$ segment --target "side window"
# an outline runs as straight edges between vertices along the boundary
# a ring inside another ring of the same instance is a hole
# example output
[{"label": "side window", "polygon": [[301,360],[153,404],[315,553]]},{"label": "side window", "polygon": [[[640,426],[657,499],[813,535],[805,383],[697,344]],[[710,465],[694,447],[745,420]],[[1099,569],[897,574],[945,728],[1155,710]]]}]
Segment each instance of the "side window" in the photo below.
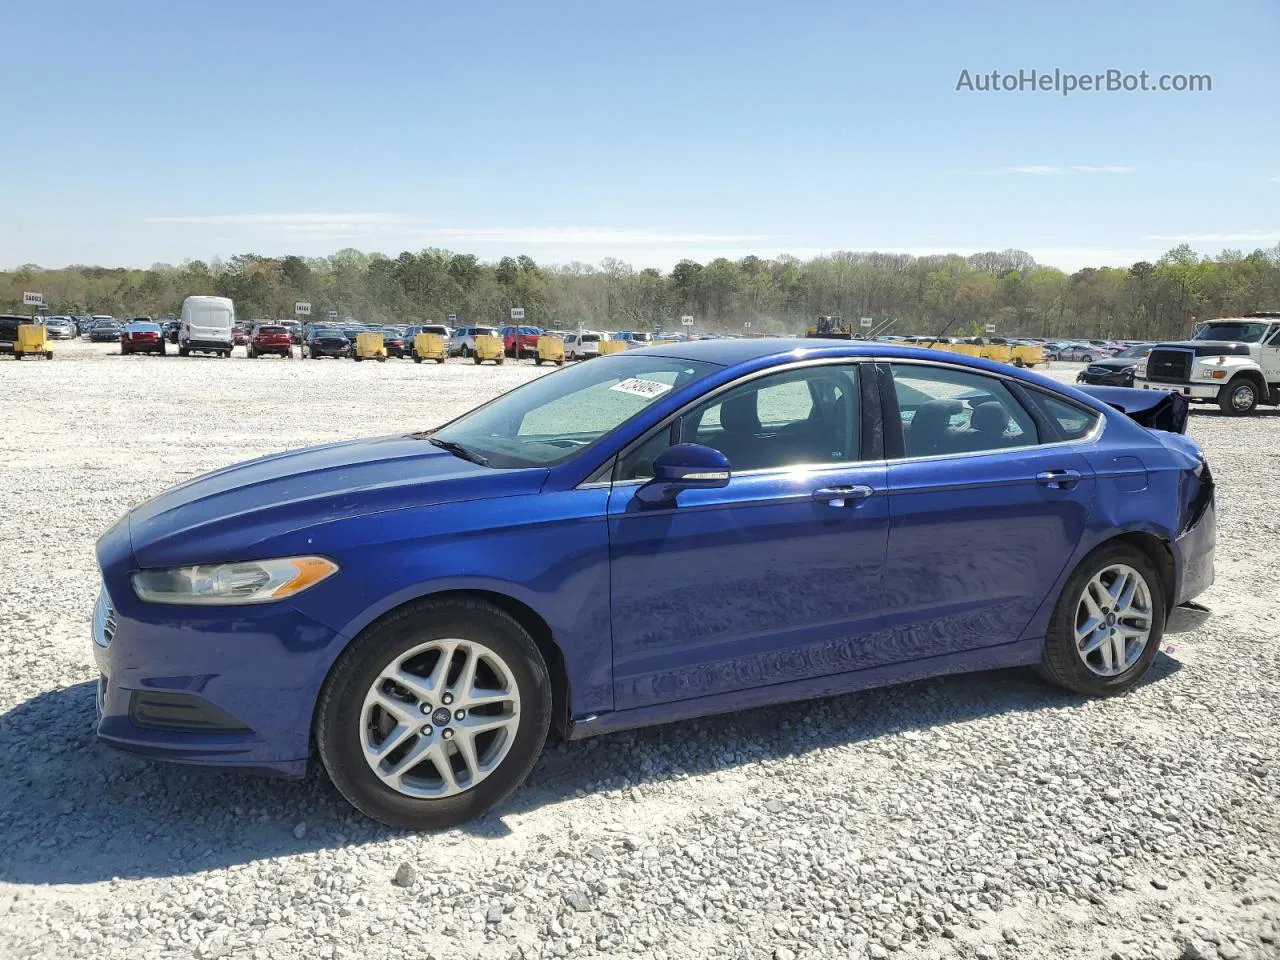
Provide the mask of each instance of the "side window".
[{"label": "side window", "polygon": [[1076,440],[1086,436],[1095,426],[1099,418],[1096,411],[1089,410],[1047,394],[1038,393],[1037,398],[1044,410],[1058,425],[1065,439]]},{"label": "side window", "polygon": [[999,379],[943,366],[904,364],[891,364],[891,370],[900,412],[905,456],[912,457],[972,453],[1034,445],[1039,442],[1034,420]]},{"label": "side window", "polygon": [[682,441],[704,444],[724,453],[734,471],[766,469],[857,461],[859,457],[860,425],[856,364],[814,366],[758,378],[730,390],[682,416],[679,430]]},{"label": "side window", "polygon": [[1268,346],[1280,348],[1280,324],[1274,330],[1273,335],[1269,338]]}]

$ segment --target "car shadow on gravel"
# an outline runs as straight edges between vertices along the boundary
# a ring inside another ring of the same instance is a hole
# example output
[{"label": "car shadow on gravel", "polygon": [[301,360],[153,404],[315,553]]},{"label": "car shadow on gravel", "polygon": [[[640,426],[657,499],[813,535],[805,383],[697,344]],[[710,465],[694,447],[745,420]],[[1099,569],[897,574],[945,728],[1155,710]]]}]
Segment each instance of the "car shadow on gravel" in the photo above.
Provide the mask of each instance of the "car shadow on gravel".
[{"label": "car shadow on gravel", "polygon": [[[81,884],[123,878],[177,876],[269,858],[382,840],[398,834],[352,811],[315,767],[304,780],[288,780],[200,770],[141,759],[106,748],[93,737],[94,683],[84,683],[38,695],[0,716],[0,882]],[[549,744],[526,784],[493,813],[459,829],[479,842],[511,832],[502,819],[592,792],[645,790],[647,785],[989,716],[1076,708],[1082,700],[1046,684],[1029,671],[1016,669],[943,677],[823,699],[675,723],[574,742]],[[1143,683],[1158,683],[1181,668],[1178,661],[1161,652]]]}]

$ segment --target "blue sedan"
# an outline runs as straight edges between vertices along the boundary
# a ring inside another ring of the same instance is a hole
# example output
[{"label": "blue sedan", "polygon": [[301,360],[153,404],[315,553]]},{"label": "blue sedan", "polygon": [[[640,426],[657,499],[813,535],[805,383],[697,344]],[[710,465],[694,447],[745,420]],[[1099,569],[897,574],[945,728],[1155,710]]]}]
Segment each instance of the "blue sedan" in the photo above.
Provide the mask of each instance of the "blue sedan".
[{"label": "blue sedan", "polygon": [[440,828],[475,816],[502,800],[530,771],[552,726],[570,739],[672,720],[828,695],[938,674],[1030,665],[1062,687],[1087,695],[1119,694],[1139,683],[1156,656],[1168,617],[1213,582],[1214,481],[1199,447],[1183,435],[1187,406],[1177,395],[1101,387],[1085,392],[1009,366],[880,343],[723,339],[629,351],[539,378],[431,432],[338,443],[266,457],[200,476],[137,507],[102,536],[96,548],[103,579],[92,636],[100,672],[97,735],[112,745],[162,759],[302,775],[314,750],[337,788],[363,813],[399,828]]}]

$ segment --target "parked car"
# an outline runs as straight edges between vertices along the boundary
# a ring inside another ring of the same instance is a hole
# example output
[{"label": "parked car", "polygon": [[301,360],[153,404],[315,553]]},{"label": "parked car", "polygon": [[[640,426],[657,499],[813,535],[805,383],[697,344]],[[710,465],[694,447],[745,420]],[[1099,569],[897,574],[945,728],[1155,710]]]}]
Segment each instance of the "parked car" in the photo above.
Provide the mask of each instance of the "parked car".
[{"label": "parked car", "polygon": [[584,360],[599,355],[599,344],[601,340],[607,339],[607,335],[601,332],[589,331],[576,331],[566,335],[564,339],[566,360]]},{"label": "parked car", "polygon": [[232,342],[233,346],[247,346],[249,342],[252,332],[252,328],[247,328],[239,324],[232,329]]},{"label": "parked car", "polygon": [[1109,353],[1094,345],[1087,343],[1063,342],[1055,345],[1055,349],[1046,352],[1046,358],[1053,360],[1092,362],[1095,359],[1110,355]]},{"label": "parked car", "polygon": [[295,345],[300,345],[303,341],[303,329],[302,325],[299,321],[292,319],[278,320],[279,325],[284,326],[290,334],[291,343]]},{"label": "parked car", "polygon": [[1104,385],[1129,387],[1133,385],[1135,369],[1138,363],[1150,353],[1152,344],[1138,344],[1130,346],[1111,357],[1095,361],[1078,374],[1077,382],[1094,385]]},{"label": "parked car", "polygon": [[229,357],[233,346],[233,329],[235,325],[234,303],[228,298],[209,296],[189,296],[183,302],[178,341],[179,355],[186,356],[193,352],[210,353],[223,358]]},{"label": "parked car", "polygon": [[[96,734],[108,743],[159,758],[301,776],[315,754],[340,792],[370,818],[404,829],[442,828],[476,816],[505,798],[530,772],[553,723],[565,739],[969,670],[1033,666],[1061,687],[1090,696],[1121,694],[1140,684],[1160,649],[1166,623],[1214,580],[1215,484],[1201,449],[1183,434],[1188,408],[1176,394],[1064,386],[1027,372],[932,351],[839,341],[741,339],[628,351],[536,380],[435,430],[289,451],[194,478],[137,506],[96,541],[103,587],[95,610],[92,647],[99,675]],[[1120,483],[1121,462],[1133,463],[1144,483]],[[213,679],[177,686],[173,676]]]},{"label": "parked car", "polygon": [[362,324],[347,323],[342,326],[343,334],[354,348],[358,335],[363,332],[368,332],[369,328]]},{"label": "parked car", "polygon": [[542,334],[542,329],[536,326],[519,325],[502,327],[500,331],[504,345],[504,351],[506,355],[517,359],[527,356],[534,356],[537,352],[537,337]]},{"label": "parked car", "polygon": [[88,336],[97,324],[104,321],[117,322],[113,316],[109,315],[93,315],[89,320],[87,327],[81,331],[81,336]]},{"label": "parked car", "polygon": [[76,335],[76,328],[72,318],[65,316],[52,316],[45,319],[46,335],[51,339],[64,340],[73,339]]},{"label": "parked car", "polygon": [[77,336],[86,336],[93,322],[93,317],[86,315],[74,315],[72,318],[75,328]]},{"label": "parked car", "polygon": [[151,353],[164,356],[166,352],[166,345],[161,325],[146,318],[140,318],[129,321],[122,329],[119,336],[121,356],[139,353]]},{"label": "parked car", "polygon": [[258,323],[250,335],[246,350],[248,358],[253,359],[263,356],[274,355],[289,359],[293,358],[291,333],[284,325],[273,323]]},{"label": "parked car", "polygon": [[383,344],[388,357],[407,358],[410,354],[409,348],[410,344],[402,328],[392,327],[386,327],[381,330],[383,334]]},{"label": "parked car", "polygon": [[475,347],[475,337],[485,335],[499,336],[499,329],[491,326],[461,326],[453,330],[448,341],[448,352],[450,356],[472,357]]},{"label": "parked car", "polygon": [[[643,331],[620,331],[615,337],[628,343],[628,349],[634,349],[641,348],[653,345],[654,339],[651,333]],[[616,338],[611,335],[611,339]]]},{"label": "parked car", "polygon": [[119,342],[123,327],[120,323],[113,319],[97,321],[90,331],[89,336],[90,341],[95,343],[110,342]]},{"label": "parked car", "polygon": [[18,336],[18,326],[30,322],[30,317],[18,315],[0,315],[0,354],[14,355]]},{"label": "parked car", "polygon": [[301,349],[302,358],[318,359],[325,356],[337,359],[346,358],[350,354],[351,343],[340,328],[334,327],[314,326],[309,332]]}]

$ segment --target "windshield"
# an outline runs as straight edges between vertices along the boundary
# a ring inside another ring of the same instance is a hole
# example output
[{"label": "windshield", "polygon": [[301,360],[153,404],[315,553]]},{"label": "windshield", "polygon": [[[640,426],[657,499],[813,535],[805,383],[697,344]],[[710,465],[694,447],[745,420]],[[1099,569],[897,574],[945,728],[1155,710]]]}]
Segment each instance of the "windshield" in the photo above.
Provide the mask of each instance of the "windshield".
[{"label": "windshield", "polygon": [[1146,356],[1150,351],[1151,347],[1144,344],[1142,345],[1136,345],[1128,347],[1116,355],[1116,358],[1141,358]]},{"label": "windshield", "polygon": [[1198,340],[1256,343],[1261,342],[1270,325],[1262,322],[1216,322],[1206,324],[1197,329],[1193,339]]},{"label": "windshield", "polygon": [[718,369],[716,364],[669,357],[645,357],[620,354],[542,377],[441,428],[432,435],[435,439],[459,444],[497,467],[550,466],[571,458],[673,390],[681,388]]}]

